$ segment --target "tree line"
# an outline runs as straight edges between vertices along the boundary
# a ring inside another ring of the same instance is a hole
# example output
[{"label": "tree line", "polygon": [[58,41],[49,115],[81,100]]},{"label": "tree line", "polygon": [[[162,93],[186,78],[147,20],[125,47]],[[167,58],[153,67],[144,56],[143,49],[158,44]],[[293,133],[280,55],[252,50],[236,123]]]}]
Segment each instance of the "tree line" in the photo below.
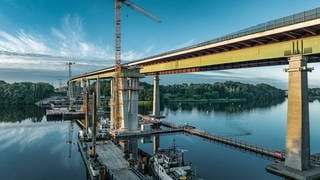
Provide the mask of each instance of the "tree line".
[{"label": "tree line", "polygon": [[4,81],[0,81],[0,104],[33,104],[38,101],[42,99],[46,98],[50,96],[54,93],[54,87],[51,85],[47,83],[43,83],[41,82],[37,83],[25,82],[20,82],[9,84],[11,83],[7,83]]},{"label": "tree line", "polygon": [[[259,84],[255,85],[242,83],[238,82],[227,81],[225,82],[207,83],[197,84],[193,83],[189,84],[185,83],[184,84],[164,85],[160,85],[160,98],[162,102],[179,101],[208,101],[208,100],[220,102],[229,101],[227,102],[238,101],[266,101],[276,99],[285,99],[285,91],[272,86],[267,84]],[[145,82],[140,82],[139,99],[141,101],[153,101],[153,85]],[[101,95],[106,96],[110,96],[110,81],[100,81]],[[90,87],[91,92],[95,90],[95,82]]]},{"label": "tree line", "polygon": [[249,101],[247,102],[256,101],[266,101],[276,99],[285,99],[285,92],[282,90],[267,84],[256,84],[256,85],[230,81],[225,82],[218,82],[210,84],[183,84],[169,85],[165,87],[160,89],[165,99],[169,101],[176,100],[187,100],[192,101],[192,100],[196,101],[207,100],[215,100],[219,99],[227,101],[233,100],[242,101]]},{"label": "tree line", "polygon": [[308,92],[309,94],[309,99],[312,100],[316,99],[320,100],[320,88],[310,88]]}]

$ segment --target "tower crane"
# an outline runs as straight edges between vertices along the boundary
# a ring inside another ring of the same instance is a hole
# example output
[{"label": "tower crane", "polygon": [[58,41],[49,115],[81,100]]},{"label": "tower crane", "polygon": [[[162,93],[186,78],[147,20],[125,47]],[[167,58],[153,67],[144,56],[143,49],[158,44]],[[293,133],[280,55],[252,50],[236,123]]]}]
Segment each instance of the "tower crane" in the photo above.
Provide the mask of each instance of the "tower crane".
[{"label": "tower crane", "polygon": [[115,125],[116,129],[118,129],[120,125],[119,126],[120,120],[121,120],[119,115],[120,113],[120,97],[119,99],[120,92],[119,94],[121,79],[120,81],[121,75],[121,12],[120,14],[121,8],[121,4],[123,4],[131,8],[136,11],[141,13],[157,22],[160,22],[160,19],[150,13],[146,11],[142,8],[138,6],[127,0],[114,0],[115,6],[115,10],[114,8],[115,14],[115,22],[114,20],[115,26],[115,67],[114,84],[112,90],[114,95],[113,102],[114,109],[113,114],[113,118]]}]

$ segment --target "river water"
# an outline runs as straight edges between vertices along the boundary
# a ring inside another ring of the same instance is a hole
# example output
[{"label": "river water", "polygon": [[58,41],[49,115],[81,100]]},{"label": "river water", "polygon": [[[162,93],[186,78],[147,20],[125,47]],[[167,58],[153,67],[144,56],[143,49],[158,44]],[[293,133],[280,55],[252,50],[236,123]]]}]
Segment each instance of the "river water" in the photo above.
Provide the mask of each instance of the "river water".
[{"label": "river water", "polygon": [[[69,122],[47,122],[43,115],[44,111],[34,107],[12,108],[0,108],[0,180],[21,179],[39,180],[48,179],[86,179],[86,171],[77,147],[75,139],[78,129],[77,125]],[[255,144],[276,149],[283,150],[285,145],[285,131],[286,123],[287,101],[279,103],[261,106],[248,106],[241,104],[226,104],[214,105],[210,104],[194,105],[177,104],[164,107],[163,112],[167,121],[177,124],[189,124],[206,131],[239,139]],[[282,179],[265,171],[265,166],[274,162],[273,161],[251,154],[195,137],[182,134],[160,135],[160,148],[169,148],[175,140],[177,147],[185,151],[184,156],[187,162],[191,162],[197,176],[206,179]],[[311,153],[320,152],[319,129],[320,105],[319,101],[309,102],[310,115]],[[153,144],[138,140],[139,148],[149,153],[153,152]],[[68,143],[71,138],[72,143]]]}]

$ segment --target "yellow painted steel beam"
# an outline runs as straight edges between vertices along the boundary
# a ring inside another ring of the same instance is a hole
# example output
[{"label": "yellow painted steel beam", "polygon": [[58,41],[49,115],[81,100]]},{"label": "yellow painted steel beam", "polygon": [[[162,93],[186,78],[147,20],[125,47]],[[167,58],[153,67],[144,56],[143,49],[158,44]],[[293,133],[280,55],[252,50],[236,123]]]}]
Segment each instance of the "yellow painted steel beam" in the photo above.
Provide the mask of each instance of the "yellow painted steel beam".
[{"label": "yellow painted steel beam", "polygon": [[90,75],[83,75],[71,80],[71,82],[81,82],[83,78],[86,78],[87,80],[96,79],[99,77],[100,79],[107,78],[111,78],[113,76],[114,72],[115,71],[110,71],[112,72],[102,72],[98,74]]},{"label": "yellow painted steel beam", "polygon": [[198,67],[203,67],[224,64],[244,62],[270,59],[271,62],[273,59],[291,56],[297,48],[297,41],[298,43],[298,47],[301,53],[302,46],[305,51],[305,55],[316,54],[320,54],[320,36],[312,36],[314,37],[305,38],[297,40],[282,42],[271,44],[257,46],[249,48],[242,49],[213,54],[178,60],[162,63],[151,65],[147,65],[142,68],[140,72],[143,73],[148,73],[189,68]]},{"label": "yellow painted steel beam", "polygon": [[[218,53],[183,59],[179,59],[167,62],[160,63],[149,65],[145,65],[141,62],[142,69],[139,71],[144,74],[165,71],[176,70],[190,68],[211,66],[225,64],[247,62],[261,60],[270,60],[279,58],[288,57],[294,54],[304,52],[305,55],[320,54],[320,35],[315,36],[293,40],[263,45],[241,49]],[[99,75],[99,78],[111,78],[114,72],[113,68],[109,68],[108,70],[95,73],[91,73],[91,75],[85,75],[79,76],[75,79],[72,79],[72,81],[78,81],[83,78],[92,79],[96,79]]]}]

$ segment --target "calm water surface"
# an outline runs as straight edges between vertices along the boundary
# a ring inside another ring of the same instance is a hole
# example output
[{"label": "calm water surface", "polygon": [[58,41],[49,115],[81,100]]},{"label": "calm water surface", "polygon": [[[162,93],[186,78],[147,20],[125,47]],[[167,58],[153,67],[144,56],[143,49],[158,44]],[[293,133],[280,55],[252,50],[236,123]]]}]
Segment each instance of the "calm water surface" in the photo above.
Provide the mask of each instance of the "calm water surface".
[{"label": "calm water surface", "polygon": [[[86,171],[77,147],[75,139],[78,129],[75,123],[73,126],[70,122],[47,122],[42,111],[36,108],[31,108],[27,107],[21,108],[0,108],[0,179],[29,179],[33,180],[54,179],[86,179]],[[243,105],[221,105],[217,106],[207,105],[189,105],[185,106],[180,104],[164,108],[163,113],[167,116],[166,120],[178,124],[190,124],[209,132],[241,139],[251,143],[261,145],[279,150],[284,149],[285,139],[285,132],[287,105],[287,101],[279,104],[256,108],[242,108]],[[228,147],[200,139],[196,137],[179,134],[169,135],[160,136],[160,148],[166,148],[172,145],[174,138],[179,148],[186,150],[185,155],[185,160],[191,162],[196,174],[204,179],[281,179],[270,174],[265,171],[265,166],[273,162],[269,160]],[[320,124],[319,120],[320,114],[320,104],[317,100],[309,104],[310,112],[311,138],[311,152],[320,152],[319,132]],[[153,143],[143,143],[139,140],[139,148],[140,148],[152,154]],[[73,143],[68,143],[69,138],[73,139]]]},{"label": "calm water surface", "polygon": [[[43,118],[44,112],[35,107],[21,107],[19,108],[11,107],[9,108],[1,108],[0,123],[0,180],[7,180],[25,179],[30,180],[43,180],[47,179],[52,180],[56,180],[73,179],[82,180],[86,179],[86,173],[84,164],[78,151],[78,148],[74,140],[72,144],[68,143],[69,138],[75,138],[79,129],[74,123],[73,128],[73,132],[71,131],[71,122],[46,122],[46,118]],[[72,132],[72,135],[68,133]]]}]

